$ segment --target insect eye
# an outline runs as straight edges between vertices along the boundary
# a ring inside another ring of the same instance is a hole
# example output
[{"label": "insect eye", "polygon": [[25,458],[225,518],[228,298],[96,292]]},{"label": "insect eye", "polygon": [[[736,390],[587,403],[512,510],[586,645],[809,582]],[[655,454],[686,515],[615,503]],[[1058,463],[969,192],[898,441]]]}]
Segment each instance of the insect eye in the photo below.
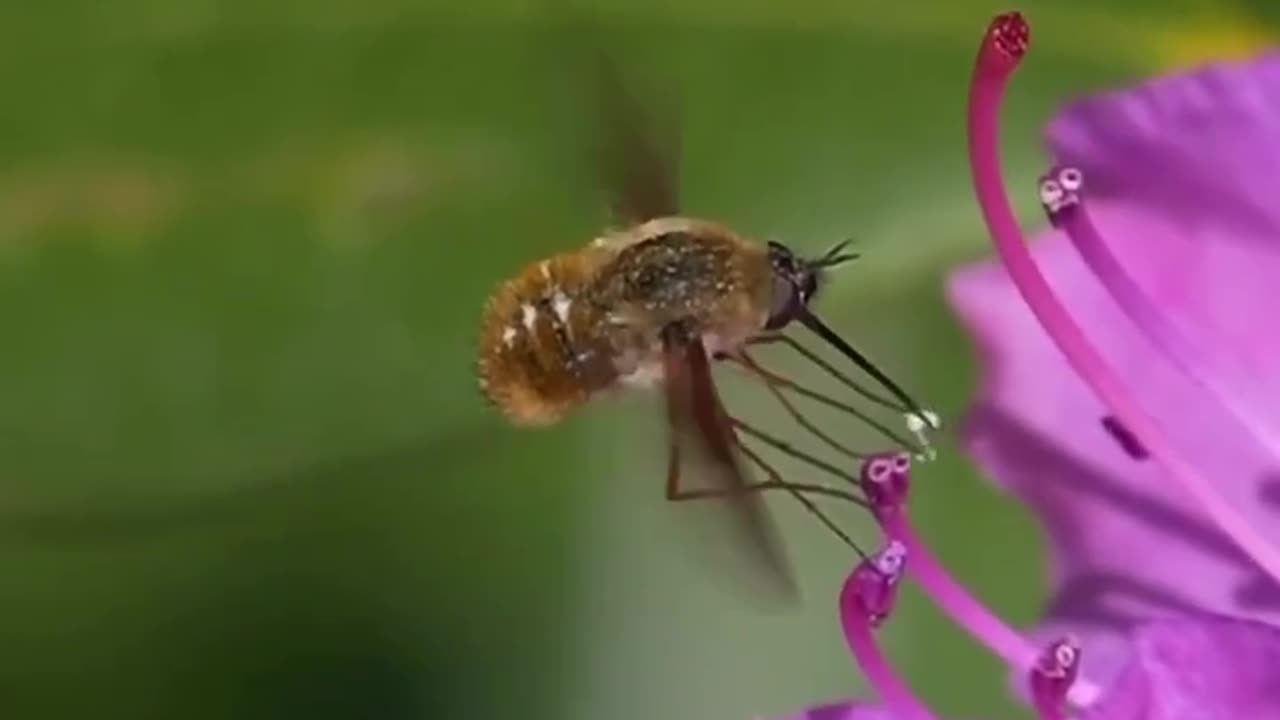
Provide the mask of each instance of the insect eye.
[{"label": "insect eye", "polygon": [[769,316],[766,323],[766,330],[774,330],[782,328],[793,320],[804,303],[800,289],[796,287],[789,277],[780,272],[775,272],[773,280],[773,298]]},{"label": "insect eye", "polygon": [[904,473],[910,470],[911,459],[907,453],[900,453],[895,456],[893,463],[895,470],[900,473]]},{"label": "insect eye", "polygon": [[1061,170],[1058,175],[1058,181],[1062,189],[1069,191],[1074,191],[1079,190],[1083,183],[1083,177],[1082,172],[1078,169],[1073,167],[1069,167]]},{"label": "insect eye", "polygon": [[788,274],[794,270],[794,256],[792,252],[780,243],[771,240],[768,245],[770,263],[774,270],[783,274]]},{"label": "insect eye", "polygon": [[1056,181],[1051,179],[1046,179],[1041,182],[1039,189],[1039,195],[1042,202],[1051,205],[1058,203],[1062,199],[1064,194],[1062,186]]}]

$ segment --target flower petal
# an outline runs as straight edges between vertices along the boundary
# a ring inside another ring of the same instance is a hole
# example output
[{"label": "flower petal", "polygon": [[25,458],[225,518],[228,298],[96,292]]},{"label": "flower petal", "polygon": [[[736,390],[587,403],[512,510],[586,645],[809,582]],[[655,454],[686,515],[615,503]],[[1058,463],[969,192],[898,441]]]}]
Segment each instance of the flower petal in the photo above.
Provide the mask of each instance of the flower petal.
[{"label": "flower petal", "polygon": [[[1018,297],[1000,265],[985,263],[956,272],[948,286],[952,305],[975,336],[985,358],[980,397],[961,425],[962,444],[996,481],[1020,497],[1040,515],[1052,546],[1052,598],[1044,640],[1071,634],[1081,635],[1085,649],[1084,674],[1103,683],[1124,660],[1125,636],[1130,626],[1149,617],[1203,610],[1280,621],[1280,590],[1198,513],[1153,464],[1134,457],[1103,425],[1106,410],[1068,366]],[[1054,232],[1034,243],[1036,257],[1091,336],[1134,389],[1201,466],[1214,469],[1225,495],[1238,504],[1259,528],[1277,528],[1274,495],[1276,459],[1262,449],[1232,440],[1230,419],[1176,372],[1134,331],[1063,237]],[[1096,206],[1095,220],[1109,237],[1122,237],[1139,246],[1157,221],[1124,208],[1106,212]],[[1198,280],[1175,292],[1204,296],[1214,291]],[[1263,389],[1280,404],[1280,387]],[[1237,271],[1247,276],[1252,271],[1243,264]],[[1268,266],[1257,260],[1258,273]]]},{"label": "flower petal", "polygon": [[[1130,629],[1149,618],[1210,611],[1280,623],[1280,588],[1260,573],[1136,448],[1126,445],[1122,427],[1107,429],[1105,408],[1074,373],[1034,319],[1000,265],[991,260],[960,269],[949,279],[949,300],[978,343],[983,363],[982,387],[961,429],[966,449],[1000,482],[1040,514],[1051,544],[1053,596],[1041,638],[1046,641],[1074,633],[1084,642],[1083,674],[1105,684],[1128,659]],[[1231,382],[1250,388],[1280,428],[1280,333],[1274,333],[1275,278],[1280,277],[1280,202],[1263,206],[1255,190],[1265,177],[1273,190],[1280,175],[1280,55],[1272,54],[1249,64],[1219,66],[1078,102],[1051,124],[1050,140],[1067,161],[1086,169],[1093,222],[1133,278],[1193,341],[1230,360]],[[1092,341],[1195,464],[1218,479],[1223,494],[1280,544],[1280,448],[1257,446],[1207,391],[1190,383],[1153,348],[1121,312],[1061,233],[1051,230],[1031,242],[1036,260]]]},{"label": "flower petal", "polygon": [[1157,79],[1137,88],[1097,94],[1073,103],[1050,123],[1047,134],[1050,146],[1059,160],[1083,168],[1096,195],[1147,204],[1184,222],[1227,225],[1236,239],[1268,242],[1279,247],[1280,204],[1275,201],[1276,178],[1280,177],[1280,157],[1275,140],[1280,130],[1280,52],[1271,51],[1247,62],[1215,64],[1192,72]]},{"label": "flower petal", "polygon": [[1202,618],[1194,620],[1164,621],[1144,625],[1132,635],[1133,659],[1100,701],[1083,714],[1082,720],[1267,720],[1280,716],[1280,629],[1263,624],[1222,618]]}]

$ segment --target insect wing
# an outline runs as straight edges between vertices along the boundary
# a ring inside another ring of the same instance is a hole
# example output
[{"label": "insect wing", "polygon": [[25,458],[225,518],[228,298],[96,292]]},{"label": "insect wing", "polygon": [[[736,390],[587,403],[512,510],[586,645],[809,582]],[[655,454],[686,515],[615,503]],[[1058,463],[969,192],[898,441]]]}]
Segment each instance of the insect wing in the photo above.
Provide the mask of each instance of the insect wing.
[{"label": "insect wing", "polygon": [[678,181],[678,161],[680,150],[680,135],[676,122],[669,123],[660,134],[655,123],[640,103],[626,91],[616,65],[609,57],[602,53],[597,56],[599,123],[597,146],[599,170],[608,193],[611,213],[615,222],[627,225],[640,223],[651,219],[679,214]]},{"label": "insect wing", "polygon": [[793,575],[773,524],[758,492],[751,489],[748,475],[736,446],[736,437],[718,397],[704,344],[699,339],[681,340],[669,332],[664,334],[664,369],[671,456],[669,460],[668,495],[678,497],[681,493],[705,496],[699,503],[714,503],[727,510],[730,538],[733,544],[731,560],[745,566],[749,582],[765,593],[783,601],[791,600],[796,594]]}]

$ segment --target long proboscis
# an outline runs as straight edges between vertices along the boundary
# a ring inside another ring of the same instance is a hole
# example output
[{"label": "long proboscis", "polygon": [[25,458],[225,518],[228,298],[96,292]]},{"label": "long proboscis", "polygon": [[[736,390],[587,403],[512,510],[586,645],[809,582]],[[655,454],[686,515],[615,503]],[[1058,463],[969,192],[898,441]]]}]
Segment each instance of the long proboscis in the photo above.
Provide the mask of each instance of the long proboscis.
[{"label": "long proboscis", "polygon": [[806,309],[799,311],[797,318],[803,325],[841,353],[874,379],[888,392],[903,405],[904,409],[916,416],[928,426],[932,425],[929,413],[886,374],[882,371],[869,359],[832,330],[813,313]]}]

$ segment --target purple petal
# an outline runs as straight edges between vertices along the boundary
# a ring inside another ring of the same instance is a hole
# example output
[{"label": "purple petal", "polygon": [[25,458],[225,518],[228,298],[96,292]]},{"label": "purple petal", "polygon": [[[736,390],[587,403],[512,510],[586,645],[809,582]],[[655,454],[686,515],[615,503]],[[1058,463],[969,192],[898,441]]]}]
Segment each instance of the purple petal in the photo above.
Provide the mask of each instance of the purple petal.
[{"label": "purple petal", "polygon": [[[997,481],[1023,499],[1041,516],[1052,547],[1053,597],[1041,638],[1046,641],[1072,633],[1083,639],[1083,674],[1104,684],[1128,658],[1130,628],[1145,619],[1205,611],[1280,622],[1280,589],[1259,573],[1135,447],[1125,445],[1122,428],[1106,429],[1104,408],[1070,369],[1031,315],[999,264],[988,261],[959,270],[949,283],[950,301],[979,344],[983,367],[982,388],[961,430],[966,447]],[[1197,341],[1233,358],[1244,382],[1274,411],[1269,420],[1280,425],[1280,333],[1273,332],[1280,263],[1280,202],[1263,207],[1253,191],[1266,173],[1273,194],[1280,173],[1280,55],[1249,64],[1223,66],[1078,103],[1051,126],[1052,142],[1090,177],[1093,221],[1135,280]],[[1032,242],[1037,261],[1094,342],[1190,458],[1220,481],[1223,494],[1280,544],[1280,450],[1250,444],[1226,413],[1164,360],[1120,312],[1063,236],[1052,230]],[[1263,86],[1273,87],[1271,100],[1259,96]]]},{"label": "purple petal", "polygon": [[1083,714],[1082,720],[1268,720],[1280,717],[1280,629],[1244,621],[1210,618],[1193,621],[1163,621],[1142,627],[1132,635],[1133,659],[1097,704]]},{"label": "purple petal", "polygon": [[[1039,513],[1052,546],[1053,596],[1043,640],[1074,633],[1085,640],[1084,674],[1101,682],[1123,661],[1124,635],[1129,625],[1148,617],[1201,609],[1280,621],[1280,593],[1212,527],[1154,465],[1134,458],[1104,427],[1105,409],[1070,369],[1019,300],[1000,267],[987,264],[958,272],[951,281],[952,302],[983,348],[985,372],[980,400],[962,423],[963,445],[993,477]],[[1223,435],[1224,420],[1128,326],[1062,237],[1053,236],[1036,243],[1036,254],[1088,329],[1145,401],[1188,447],[1201,466],[1215,468],[1225,494],[1239,504],[1258,527],[1276,527],[1275,506],[1263,501],[1276,481],[1274,459],[1255,448],[1237,446]],[[1099,225],[1110,224],[1105,213],[1095,213]]]},{"label": "purple petal", "polygon": [[1276,178],[1280,177],[1280,152],[1276,151],[1276,133],[1280,126],[1280,53],[1272,51],[1246,62],[1217,64],[1197,71],[1155,80],[1138,88],[1095,95],[1070,105],[1048,128],[1048,142],[1059,160],[1083,168],[1096,197],[1113,197],[1146,204],[1180,220],[1197,224],[1227,221],[1238,239],[1278,241],[1266,231],[1280,224],[1280,204],[1275,201]]},{"label": "purple petal", "polygon": [[[1135,628],[1128,638],[1129,658],[1095,704],[1081,714],[1080,720],[1272,720],[1280,716],[1280,629],[1264,624],[1206,614],[1188,618],[1147,622]],[[817,706],[776,720],[895,720],[883,706],[855,701],[848,701]]]}]

